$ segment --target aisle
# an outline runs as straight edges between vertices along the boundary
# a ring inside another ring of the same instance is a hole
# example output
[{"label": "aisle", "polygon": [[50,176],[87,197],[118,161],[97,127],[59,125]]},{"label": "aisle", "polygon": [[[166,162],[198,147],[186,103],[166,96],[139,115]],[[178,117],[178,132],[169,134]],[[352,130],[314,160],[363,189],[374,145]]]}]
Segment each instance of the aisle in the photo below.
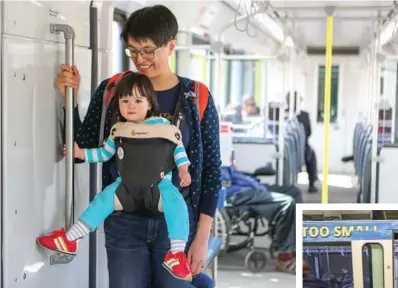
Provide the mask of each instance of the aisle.
[{"label": "aisle", "polygon": [[282,273],[275,270],[275,261],[270,259],[269,260],[265,269],[263,272],[254,274],[248,271],[243,265],[247,251],[242,250],[237,252],[231,253],[220,259],[218,278],[219,280],[217,288],[262,288],[267,287],[290,288],[295,287],[295,276],[286,273]]},{"label": "aisle", "polygon": [[[354,177],[343,175],[329,175],[328,180],[328,185],[329,203],[356,203],[356,199],[359,188],[356,187]],[[318,193],[312,193],[310,194],[307,192],[308,188],[308,182],[306,173],[300,173],[298,179],[299,186],[303,193],[304,203],[321,203],[322,196],[321,195],[322,184],[323,183],[319,182],[315,185],[318,189]],[[322,173],[317,176],[322,180]]]},{"label": "aisle", "polygon": [[[217,288],[263,288],[267,287],[290,288],[295,287],[295,275],[279,272],[275,268],[275,260],[273,260],[267,255],[268,262],[263,272],[254,274],[247,270],[244,264],[245,257],[248,251],[247,249],[227,254],[219,259],[218,283]],[[267,237],[256,238],[256,245],[264,248],[269,246],[269,241]]]}]

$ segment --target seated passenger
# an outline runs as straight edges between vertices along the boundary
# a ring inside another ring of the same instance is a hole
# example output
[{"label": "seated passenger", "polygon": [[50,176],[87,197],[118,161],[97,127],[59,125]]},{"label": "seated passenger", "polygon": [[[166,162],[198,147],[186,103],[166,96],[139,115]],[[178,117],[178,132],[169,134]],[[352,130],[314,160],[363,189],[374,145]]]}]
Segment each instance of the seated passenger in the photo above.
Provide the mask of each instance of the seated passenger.
[{"label": "seated passenger", "polygon": [[317,161],[315,152],[313,148],[309,144],[309,138],[311,135],[311,126],[308,112],[301,110],[297,117],[298,121],[303,124],[305,131],[305,159],[306,170],[308,175],[309,182],[309,186],[308,193],[315,193],[318,191],[315,184],[318,179],[317,170]]},{"label": "seated passenger", "polygon": [[177,127],[170,125],[170,121],[158,116],[158,106],[151,81],[143,74],[132,73],[126,76],[121,80],[116,89],[112,112],[115,120],[109,137],[103,147],[91,149],[81,149],[75,142],[74,151],[74,156],[89,163],[95,163],[109,161],[116,153],[119,177],[96,196],[74,225],[67,232],[63,229],[53,231],[46,236],[38,237],[37,242],[42,246],[48,249],[72,255],[76,254],[78,240],[93,231],[115,210],[135,211],[141,204],[154,211],[163,209],[166,220],[171,247],[164,260],[163,265],[175,278],[191,281],[192,275],[184,252],[189,232],[188,210],[182,195],[171,181],[174,164],[178,167],[181,187],[190,186],[191,178],[188,169],[190,163],[181,140],[181,134]]},{"label": "seated passenger", "polygon": [[243,116],[259,116],[260,114],[260,109],[256,104],[254,98],[249,95],[250,94],[245,94],[243,97],[243,108],[242,112]]},{"label": "seated passenger", "polygon": [[242,108],[240,105],[232,103],[228,104],[225,110],[221,116],[221,120],[223,121],[230,122],[234,124],[240,124],[243,122],[242,117]]},{"label": "seated passenger", "polygon": [[256,180],[236,170],[235,165],[228,167],[222,167],[222,180],[228,183],[226,189],[227,197],[232,196],[234,205],[251,209],[257,214],[265,218],[269,221],[275,221],[275,238],[273,242],[277,252],[277,261],[276,265],[278,270],[285,272],[295,273],[296,269],[295,254],[296,241],[295,236],[295,204],[303,202],[301,192],[297,187],[293,186],[263,185]]}]

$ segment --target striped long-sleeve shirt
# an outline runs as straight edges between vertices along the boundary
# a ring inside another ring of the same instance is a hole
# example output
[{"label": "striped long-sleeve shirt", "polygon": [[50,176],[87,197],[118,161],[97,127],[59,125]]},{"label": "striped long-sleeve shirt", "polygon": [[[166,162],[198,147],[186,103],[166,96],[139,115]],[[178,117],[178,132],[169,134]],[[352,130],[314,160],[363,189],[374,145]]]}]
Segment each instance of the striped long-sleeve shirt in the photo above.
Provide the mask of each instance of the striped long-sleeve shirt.
[{"label": "striped long-sleeve shirt", "polygon": [[[86,162],[90,163],[94,163],[105,162],[111,159],[115,155],[116,151],[116,144],[112,138],[108,137],[105,142],[103,147],[88,149],[84,149]],[[173,153],[175,163],[177,167],[184,165],[189,165],[190,163],[186,151],[181,141],[176,148]],[[170,124],[170,121],[164,118],[160,117],[152,117],[145,120],[144,123],[151,125],[152,124]],[[171,172],[167,176],[171,181]]]}]

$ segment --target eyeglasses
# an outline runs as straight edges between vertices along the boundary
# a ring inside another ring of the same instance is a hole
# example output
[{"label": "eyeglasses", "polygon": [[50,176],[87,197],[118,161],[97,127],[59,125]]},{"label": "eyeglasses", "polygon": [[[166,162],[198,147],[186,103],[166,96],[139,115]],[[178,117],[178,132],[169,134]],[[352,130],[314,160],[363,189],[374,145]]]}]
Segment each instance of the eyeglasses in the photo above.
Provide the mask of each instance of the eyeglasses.
[{"label": "eyeglasses", "polygon": [[157,53],[160,49],[160,47],[157,48],[153,50],[143,49],[145,50],[138,50],[131,48],[126,48],[125,51],[126,55],[131,58],[135,58],[139,55],[143,58],[147,60],[150,60],[154,58],[155,53]]}]

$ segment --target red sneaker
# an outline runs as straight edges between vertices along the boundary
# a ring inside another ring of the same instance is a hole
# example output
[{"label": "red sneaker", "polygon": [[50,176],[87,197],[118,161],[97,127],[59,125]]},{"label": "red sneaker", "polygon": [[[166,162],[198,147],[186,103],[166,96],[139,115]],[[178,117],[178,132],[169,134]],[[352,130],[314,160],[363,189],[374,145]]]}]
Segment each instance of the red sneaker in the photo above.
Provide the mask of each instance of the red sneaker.
[{"label": "red sneaker", "polygon": [[188,281],[192,281],[192,276],[189,265],[188,264],[186,256],[184,252],[178,252],[174,254],[173,254],[171,250],[170,250],[167,254],[163,263],[163,265],[175,278]]},{"label": "red sneaker", "polygon": [[77,247],[77,241],[71,241],[67,240],[66,235],[66,231],[63,229],[59,229],[61,230],[57,230],[53,231],[47,235],[43,236],[37,238],[37,243],[43,247],[51,250],[71,255],[76,255]]}]

